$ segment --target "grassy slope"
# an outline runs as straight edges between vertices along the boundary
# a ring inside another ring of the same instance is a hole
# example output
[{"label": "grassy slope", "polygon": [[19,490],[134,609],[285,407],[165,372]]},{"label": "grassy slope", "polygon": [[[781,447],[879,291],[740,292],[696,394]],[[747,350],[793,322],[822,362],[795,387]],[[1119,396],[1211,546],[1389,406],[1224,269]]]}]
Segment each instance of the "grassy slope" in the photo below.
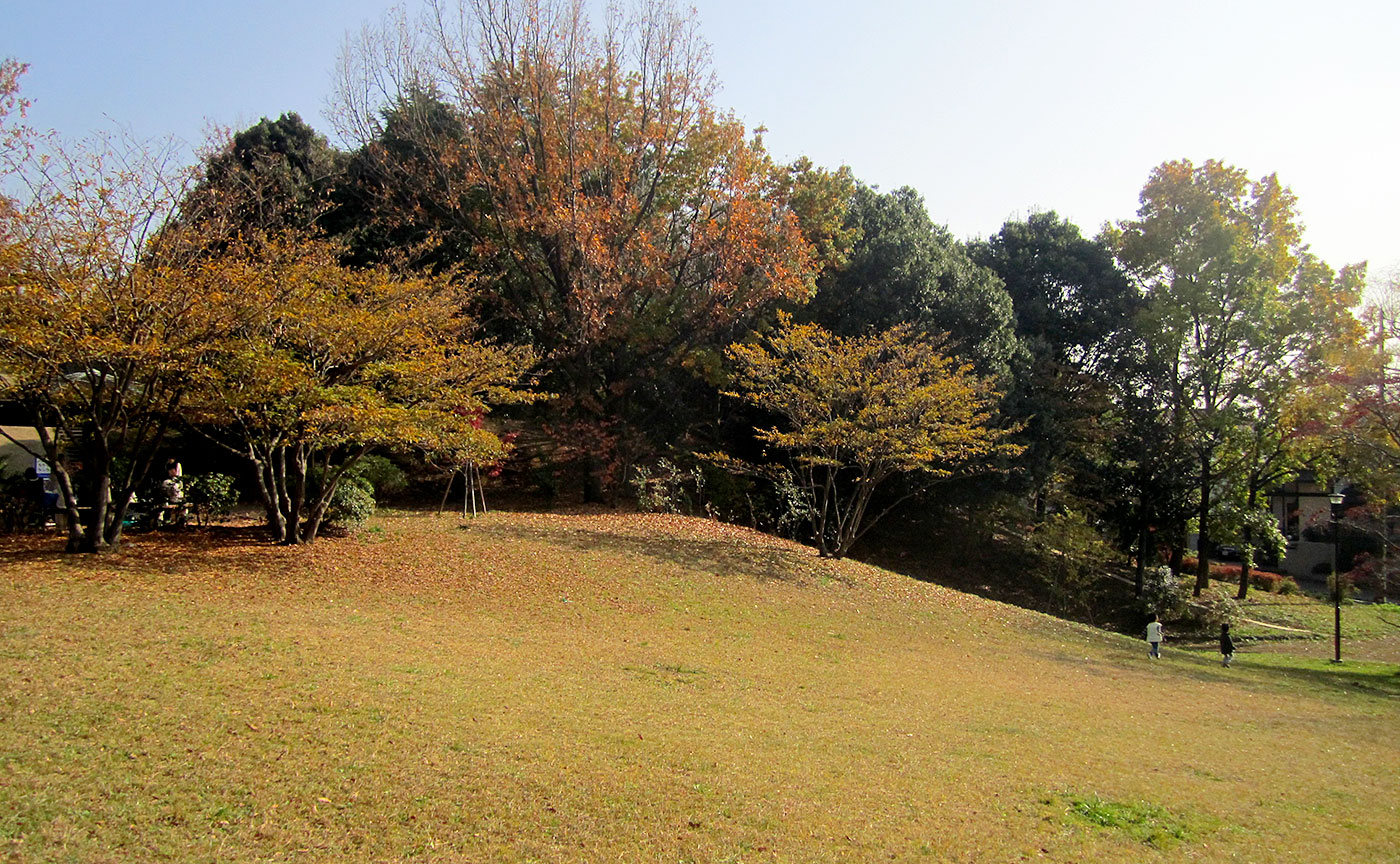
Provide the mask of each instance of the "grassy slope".
[{"label": "grassy slope", "polygon": [[822,562],[802,547],[714,523],[662,517],[493,514],[468,524],[419,516],[386,517],[365,534],[299,551],[244,543],[204,548],[198,535],[135,540],[125,553],[94,562],[14,548],[0,560],[0,857],[14,860],[913,861],[1385,861],[1400,850],[1400,701],[1390,668],[1345,677],[1321,665],[1305,670],[1278,657],[1221,670],[1210,655],[1176,652],[1149,664],[1141,643],[846,562]]}]

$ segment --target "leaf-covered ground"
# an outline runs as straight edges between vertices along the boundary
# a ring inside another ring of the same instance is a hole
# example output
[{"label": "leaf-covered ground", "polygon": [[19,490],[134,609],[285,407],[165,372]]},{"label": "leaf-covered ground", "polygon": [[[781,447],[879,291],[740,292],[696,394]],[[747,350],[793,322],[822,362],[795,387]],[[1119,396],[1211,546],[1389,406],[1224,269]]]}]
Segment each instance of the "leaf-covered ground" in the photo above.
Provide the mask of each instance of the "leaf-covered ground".
[{"label": "leaf-covered ground", "polygon": [[1400,706],[1393,667],[1305,668],[1278,658],[1222,670],[1211,653],[1175,651],[1149,663],[1141,643],[848,562],[821,561],[805,548],[714,522],[660,516],[496,513],[470,521],[400,513],[379,519],[357,536],[289,550],[236,531],[135,536],[120,555],[64,557],[48,541],[8,540],[0,559],[0,858],[16,861],[1200,861],[1393,861],[1400,844]]}]

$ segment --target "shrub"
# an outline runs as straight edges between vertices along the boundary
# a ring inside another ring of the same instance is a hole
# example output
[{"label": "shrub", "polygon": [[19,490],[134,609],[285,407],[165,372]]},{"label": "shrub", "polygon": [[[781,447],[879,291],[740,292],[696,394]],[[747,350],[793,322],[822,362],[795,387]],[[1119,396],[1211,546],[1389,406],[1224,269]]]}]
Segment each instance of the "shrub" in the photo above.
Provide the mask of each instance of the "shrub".
[{"label": "shrub", "polygon": [[239,497],[235,484],[235,478],[230,475],[219,473],[208,473],[186,477],[183,484],[187,504],[193,512],[197,524],[208,524],[213,518],[228,516],[234,506],[238,503]]},{"label": "shrub", "polygon": [[1088,595],[1112,554],[1094,527],[1079,513],[1065,512],[1052,515],[1036,527],[1029,537],[1029,549],[1035,560],[1034,572],[1042,580],[1051,600],[1061,613],[1075,611],[1088,607]]},{"label": "shrub", "polygon": [[640,509],[646,512],[673,513],[693,515],[702,501],[706,478],[698,466],[685,471],[664,457],[657,460],[651,469],[644,465],[634,466],[631,482]]},{"label": "shrub", "polygon": [[1268,572],[1255,571],[1250,574],[1250,586],[1256,589],[1272,593],[1281,593],[1284,577],[1279,574]]},{"label": "shrub", "polygon": [[1290,595],[1298,593],[1299,587],[1296,581],[1290,578],[1282,577],[1276,592],[1281,595]]},{"label": "shrub", "polygon": [[1164,565],[1146,571],[1142,599],[1145,614],[1156,614],[1165,619],[1177,618],[1185,611],[1189,590],[1184,588],[1180,580],[1172,572],[1170,567]]},{"label": "shrub", "polygon": [[1234,624],[1240,617],[1240,607],[1235,599],[1226,595],[1217,593],[1210,593],[1202,596],[1196,605],[1192,607],[1192,617],[1203,630],[1210,631],[1218,630],[1221,624]]},{"label": "shrub", "polygon": [[1238,583],[1243,571],[1241,565],[1229,564],[1212,564],[1210,568],[1211,578],[1223,581],[1228,581],[1234,583]]},{"label": "shrub", "polygon": [[349,529],[358,527],[368,520],[374,513],[376,505],[373,485],[365,478],[355,474],[345,474],[336,486],[328,504],[325,517],[326,524]]},{"label": "shrub", "polygon": [[732,523],[743,523],[756,528],[759,516],[755,511],[756,485],[751,478],[725,471],[703,460],[697,468],[702,472],[705,493],[704,512],[711,518]]},{"label": "shrub", "polygon": [[1328,596],[1332,596],[1333,592],[1340,586],[1341,598],[1346,599],[1352,599],[1357,592],[1357,587],[1350,573],[1342,572],[1334,575],[1330,574],[1327,582]]},{"label": "shrub", "polygon": [[370,454],[361,458],[352,470],[354,474],[368,481],[376,498],[396,494],[408,487],[408,477],[399,466],[384,456]]}]

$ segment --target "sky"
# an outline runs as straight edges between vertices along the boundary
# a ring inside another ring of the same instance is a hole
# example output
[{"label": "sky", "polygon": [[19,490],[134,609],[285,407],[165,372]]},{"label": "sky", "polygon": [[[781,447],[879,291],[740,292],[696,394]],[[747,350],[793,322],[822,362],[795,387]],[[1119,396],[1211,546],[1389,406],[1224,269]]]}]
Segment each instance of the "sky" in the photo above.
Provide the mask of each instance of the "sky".
[{"label": "sky", "polygon": [[[804,155],[823,166],[849,165],[860,180],[885,190],[909,185],[923,194],[931,217],[961,239],[989,236],[1009,219],[1053,209],[1092,236],[1101,225],[1134,217],[1139,192],[1154,167],[1172,159],[1220,159],[1257,178],[1274,172],[1296,194],[1311,250],[1335,267],[1368,259],[1373,277],[1400,269],[1400,171],[1395,160],[1400,134],[1400,5],[1392,0],[1022,0],[692,0],[721,85],[717,102],[763,133],[769,151],[784,162]],[[334,140],[326,113],[334,65],[347,34],[379,20],[391,0],[204,0],[1,0],[0,55],[31,64],[22,93],[33,101],[29,122],[72,138],[122,127],[141,137],[173,136],[197,146],[213,124],[238,129],[291,110]]]}]

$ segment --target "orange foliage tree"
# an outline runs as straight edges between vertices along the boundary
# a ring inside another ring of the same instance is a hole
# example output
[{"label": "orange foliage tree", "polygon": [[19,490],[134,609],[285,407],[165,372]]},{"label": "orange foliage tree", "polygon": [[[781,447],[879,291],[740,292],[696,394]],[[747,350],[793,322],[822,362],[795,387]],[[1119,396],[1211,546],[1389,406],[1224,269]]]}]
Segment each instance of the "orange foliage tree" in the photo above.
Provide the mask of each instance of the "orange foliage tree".
[{"label": "orange foliage tree", "polygon": [[[661,371],[700,367],[780,301],[806,299],[813,289],[817,255],[790,203],[793,184],[737,119],[714,108],[707,50],[688,17],[665,1],[642,4],[630,18],[612,12],[602,33],[592,32],[579,4],[554,0],[432,0],[417,21],[401,13],[346,48],[340,65],[339,116],[344,136],[364,142],[361,159],[372,161],[403,195],[405,220],[421,216],[428,200],[438,216],[471,237],[473,266],[487,279],[487,313],[503,331],[526,338],[548,356],[549,381],[572,425],[645,424],[644,415],[674,412],[656,381]],[[625,428],[596,437],[624,448],[632,437]],[[412,141],[413,158],[403,159],[405,139]],[[600,461],[627,453],[595,454]],[[386,131],[398,145],[385,146]]]}]

